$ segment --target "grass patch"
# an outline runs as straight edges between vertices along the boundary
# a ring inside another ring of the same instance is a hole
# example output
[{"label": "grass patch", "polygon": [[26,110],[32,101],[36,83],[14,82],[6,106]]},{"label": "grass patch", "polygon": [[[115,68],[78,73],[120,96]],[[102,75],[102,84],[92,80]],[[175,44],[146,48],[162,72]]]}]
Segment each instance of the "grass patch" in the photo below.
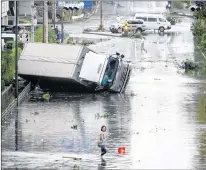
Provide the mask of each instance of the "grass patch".
[{"label": "grass patch", "polygon": [[29,20],[23,19],[19,19],[19,23],[22,24],[30,24],[33,23]]},{"label": "grass patch", "polygon": [[[34,41],[37,42],[43,42],[43,26],[38,26],[35,31],[34,36]],[[51,43],[55,43],[56,41],[56,35],[54,30],[52,29],[50,28],[52,27],[48,27],[48,42]]]}]

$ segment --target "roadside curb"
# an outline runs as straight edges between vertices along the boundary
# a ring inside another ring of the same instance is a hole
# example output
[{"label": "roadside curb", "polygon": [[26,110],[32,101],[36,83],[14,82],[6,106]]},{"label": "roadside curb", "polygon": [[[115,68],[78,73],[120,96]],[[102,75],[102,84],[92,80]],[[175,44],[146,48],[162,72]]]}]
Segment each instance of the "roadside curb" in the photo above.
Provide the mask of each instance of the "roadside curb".
[{"label": "roadside curb", "polygon": [[87,34],[100,35],[105,36],[118,37],[123,37],[120,35],[116,35],[103,33],[93,32],[85,32],[84,30],[83,34]]}]

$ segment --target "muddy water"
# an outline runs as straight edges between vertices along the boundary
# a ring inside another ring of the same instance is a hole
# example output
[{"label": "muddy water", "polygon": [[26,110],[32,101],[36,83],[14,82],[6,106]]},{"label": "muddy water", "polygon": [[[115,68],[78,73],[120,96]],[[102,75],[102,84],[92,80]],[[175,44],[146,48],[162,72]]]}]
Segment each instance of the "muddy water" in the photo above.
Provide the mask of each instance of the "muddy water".
[{"label": "muddy water", "polygon": [[[202,168],[206,168],[206,83],[205,74],[201,73],[197,74],[186,74],[177,67],[177,63],[189,58],[199,62],[203,62],[203,58],[194,45],[191,33],[188,26],[185,30],[178,33],[171,33],[161,37],[156,34],[148,34],[145,41],[145,47],[149,53],[141,53],[137,47],[136,58],[134,58],[134,42],[129,40],[118,40],[119,43],[114,43],[117,39],[112,39],[110,44],[105,42],[100,49],[94,46],[97,50],[106,49],[111,52],[118,49],[127,56],[126,60],[131,59],[134,69],[127,90],[125,94],[106,94],[86,95],[78,94],[74,95],[70,94],[52,94],[51,100],[48,102],[29,100],[24,102],[18,109],[18,142],[14,141],[16,136],[15,129],[15,116],[3,126],[2,137],[2,168],[30,168],[38,169],[42,168],[67,169],[78,165],[80,169],[111,169],[126,168],[133,169],[142,168],[167,169],[178,168],[176,169]],[[100,160],[100,150],[97,145],[101,125],[106,125],[108,129],[107,138],[107,144],[108,152],[105,156],[104,160]],[[126,146],[126,155],[117,155],[117,148],[121,146]],[[67,156],[82,157],[81,161],[61,157]],[[72,129],[72,125],[77,125],[77,129]]]}]

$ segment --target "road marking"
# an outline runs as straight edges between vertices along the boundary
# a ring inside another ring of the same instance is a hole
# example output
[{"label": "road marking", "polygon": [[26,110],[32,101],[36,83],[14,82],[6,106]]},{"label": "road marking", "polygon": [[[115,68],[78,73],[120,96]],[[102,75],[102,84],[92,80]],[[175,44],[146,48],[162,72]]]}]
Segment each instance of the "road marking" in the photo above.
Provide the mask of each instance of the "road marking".
[{"label": "road marking", "polygon": [[206,57],[204,53],[202,51],[199,46],[197,46],[204,58],[206,59]]}]

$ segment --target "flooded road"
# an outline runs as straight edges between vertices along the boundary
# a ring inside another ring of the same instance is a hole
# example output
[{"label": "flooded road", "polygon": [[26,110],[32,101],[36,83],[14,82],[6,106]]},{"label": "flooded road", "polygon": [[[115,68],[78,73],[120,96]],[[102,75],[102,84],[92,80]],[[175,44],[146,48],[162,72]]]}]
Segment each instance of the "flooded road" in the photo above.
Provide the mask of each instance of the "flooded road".
[{"label": "flooded road", "polygon": [[[14,112],[12,118],[2,125],[2,168],[57,169],[69,169],[76,167],[80,169],[136,169],[140,168],[149,169],[204,169],[206,166],[206,77],[204,73],[188,74],[178,68],[178,63],[186,59],[190,59],[200,62],[204,61],[202,54],[194,45],[192,34],[189,29],[190,21],[186,20],[178,26],[182,29],[161,36],[156,33],[150,33],[146,36],[145,45],[147,53],[141,53],[137,42],[139,41],[115,38],[105,43],[91,46],[100,52],[106,49],[110,52],[118,50],[125,54],[127,60],[132,60],[133,68],[132,75],[125,94],[66,94],[58,93],[52,94],[50,102],[32,101],[32,94],[29,100],[24,102],[18,109],[18,121],[16,121],[16,112]],[[108,152],[105,156],[105,160],[101,160],[100,155],[100,150],[97,146],[101,125],[106,125],[108,129],[107,146]],[[126,155],[118,155],[117,150],[120,146],[126,146]],[[82,158],[82,161],[62,157],[67,155]],[[74,125],[77,125],[77,129],[70,128]]]}]

